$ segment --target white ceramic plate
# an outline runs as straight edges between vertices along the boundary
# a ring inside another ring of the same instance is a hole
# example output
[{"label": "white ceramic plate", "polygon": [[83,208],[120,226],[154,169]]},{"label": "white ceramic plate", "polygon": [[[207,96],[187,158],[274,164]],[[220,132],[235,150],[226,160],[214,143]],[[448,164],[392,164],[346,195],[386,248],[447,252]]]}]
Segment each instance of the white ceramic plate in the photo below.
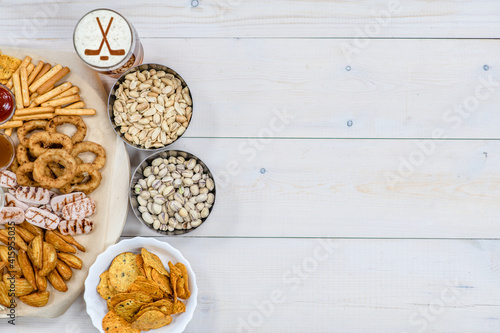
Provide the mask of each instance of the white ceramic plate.
[{"label": "white ceramic plate", "polygon": [[180,314],[172,315],[172,320],[171,324],[155,330],[151,330],[151,332],[158,333],[182,333],[192,318],[197,304],[197,298],[198,290],[195,275],[189,263],[178,250],[167,243],[159,241],[153,238],[147,238],[139,237],[131,239],[123,240],[116,244],[111,246],[103,253],[98,256],[94,264],[90,267],[88,276],[85,282],[85,290],[84,297],[86,304],[86,308],[94,326],[101,332],[104,333],[102,326],[102,320],[108,311],[106,301],[98,294],[96,289],[100,280],[99,275],[108,269],[113,259],[119,254],[123,252],[127,252],[140,253],[141,248],[145,247],[149,251],[156,254],[161,259],[163,264],[168,268],[168,261],[183,263],[186,267],[189,278],[189,287],[191,292],[191,296],[186,302],[186,312]]}]

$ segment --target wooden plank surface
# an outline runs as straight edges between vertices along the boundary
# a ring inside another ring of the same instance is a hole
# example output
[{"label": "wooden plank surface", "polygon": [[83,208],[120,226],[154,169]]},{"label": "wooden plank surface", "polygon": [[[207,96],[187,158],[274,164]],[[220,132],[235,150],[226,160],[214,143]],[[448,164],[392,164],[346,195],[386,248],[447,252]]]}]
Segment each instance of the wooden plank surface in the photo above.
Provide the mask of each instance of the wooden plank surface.
[{"label": "wooden plank surface", "polygon": [[[405,37],[428,38],[496,38],[500,20],[500,4],[494,0],[462,1],[458,0],[436,1],[417,1],[403,0],[379,1],[363,0],[359,1],[293,0],[258,0],[254,1],[232,0],[218,0],[214,1],[202,0],[169,0],[158,2],[147,2],[139,6],[133,1],[117,1],[106,3],[106,7],[117,10],[131,20],[142,37],[263,37],[320,38],[329,37],[354,38]],[[79,18],[89,11],[98,7],[95,2],[3,0],[0,16],[0,30],[7,32],[9,38],[70,38],[75,25]]]},{"label": "wooden plank surface", "polygon": [[[386,333],[419,332],[487,333],[500,331],[500,292],[498,286],[500,275],[499,241],[417,240],[370,240],[207,238],[206,239],[165,237],[161,239],[179,249],[190,262],[196,273],[200,291],[197,310],[185,332],[382,332]],[[80,297],[63,317],[50,320],[19,318],[16,332],[30,332],[34,329],[46,332],[97,332],[83,313],[86,307]]]},{"label": "wooden plank surface", "polygon": [[[378,237],[429,238],[500,238],[498,219],[500,212],[500,183],[497,176],[500,169],[500,141],[474,141],[362,140],[267,140],[245,139],[182,139],[171,147],[191,152],[203,160],[214,173],[217,186],[216,205],[207,223],[191,234],[197,236],[308,237]],[[154,235],[130,214],[123,235]],[[132,165],[137,165],[144,156],[131,152]]]}]

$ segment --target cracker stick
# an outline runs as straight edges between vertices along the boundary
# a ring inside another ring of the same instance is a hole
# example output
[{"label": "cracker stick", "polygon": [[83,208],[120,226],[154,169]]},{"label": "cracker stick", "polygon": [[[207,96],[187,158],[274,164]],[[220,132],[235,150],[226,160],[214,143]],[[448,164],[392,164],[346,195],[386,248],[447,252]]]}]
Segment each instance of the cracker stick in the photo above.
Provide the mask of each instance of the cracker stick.
[{"label": "cracker stick", "polygon": [[79,102],[74,103],[63,108],[66,109],[74,109],[83,108],[85,107],[85,103],[83,101],[79,101]]},{"label": "cracker stick", "polygon": [[77,94],[75,95],[73,95],[50,101],[46,102],[41,104],[41,106],[50,106],[55,107],[60,106],[62,105],[76,102],[80,100],[80,96]]},{"label": "cracker stick", "polygon": [[44,66],[44,62],[43,61],[39,61],[37,65],[33,70],[29,76],[28,81],[28,85],[32,85],[31,84],[35,79],[40,72]]},{"label": "cracker stick", "polygon": [[50,99],[51,100],[57,99],[59,98],[66,97],[71,95],[78,94],[79,92],[79,88],[76,86],[74,86],[69,89]]},{"label": "cracker stick", "polygon": [[30,99],[30,103],[29,107],[31,108],[36,106],[35,101],[36,97],[38,97],[38,93],[36,92],[35,92],[31,94]]},{"label": "cracker stick", "polygon": [[49,63],[45,63],[42,68],[38,74],[34,79],[32,82],[37,81],[39,79],[44,75],[51,69],[51,65]]},{"label": "cracker stick", "polygon": [[26,67],[27,73],[28,77],[32,72],[34,69],[35,65],[32,63],[31,63]]},{"label": "cracker stick", "polygon": [[31,115],[48,113],[52,113],[54,112],[54,108],[52,107],[36,107],[32,108],[27,108],[19,110],[16,110],[15,114],[13,115],[18,116],[22,116]]},{"label": "cracker stick", "polygon": [[21,110],[24,106],[23,105],[23,98],[22,93],[20,79],[19,74],[20,73],[16,72],[12,74],[14,92],[16,101],[16,108]]},{"label": "cracker stick", "polygon": [[23,122],[21,121],[8,121],[1,125],[0,124],[0,129],[5,129],[21,127],[23,124]]},{"label": "cracker stick", "polygon": [[52,78],[56,73],[62,69],[62,66],[59,64],[50,69],[50,70],[41,77],[33,82],[29,89],[31,92],[35,92],[38,88]]},{"label": "cracker stick", "polygon": [[28,87],[28,77],[27,70],[24,66],[20,71],[20,82],[22,94],[22,103],[24,107],[28,107],[30,103],[30,97]]},{"label": "cracker stick", "polygon": [[[65,82],[57,87],[39,96],[35,99],[35,104],[40,104],[47,101],[60,94],[66,91],[72,87],[72,84],[69,82]],[[39,93],[39,90],[36,91]]]},{"label": "cracker stick", "polygon": [[[25,67],[26,67],[31,63],[32,59],[31,57],[27,56],[26,56],[21,63],[19,67],[18,67],[14,73],[18,73],[19,75],[20,68]],[[13,85],[13,77],[11,77],[6,85],[9,89],[12,89]]]},{"label": "cracker stick", "polygon": [[[43,119],[50,119],[54,117],[56,115],[53,113],[43,113],[41,114],[28,115],[22,116],[18,116],[14,115],[12,119],[16,121],[21,121],[21,123],[26,120]],[[18,127],[22,126],[21,124],[20,126],[16,126]]]},{"label": "cracker stick", "polygon": [[70,72],[70,70],[68,67],[64,67],[53,76],[46,82],[41,85],[37,90],[38,94],[43,94],[50,90],[50,87],[56,84],[59,80]]},{"label": "cracker stick", "polygon": [[13,128],[9,128],[5,130],[4,133],[6,135],[10,137],[11,136],[13,132]]},{"label": "cracker stick", "polygon": [[57,108],[55,110],[55,115],[79,116],[88,115],[93,115],[97,114],[95,109],[71,109],[63,108],[65,109]]}]

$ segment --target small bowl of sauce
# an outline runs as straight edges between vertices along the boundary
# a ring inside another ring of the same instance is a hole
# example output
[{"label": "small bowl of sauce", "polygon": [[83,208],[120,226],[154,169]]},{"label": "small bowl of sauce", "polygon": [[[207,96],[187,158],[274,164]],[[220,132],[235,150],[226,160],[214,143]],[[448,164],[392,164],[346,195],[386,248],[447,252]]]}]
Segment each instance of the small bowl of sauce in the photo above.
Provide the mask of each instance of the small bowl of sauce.
[{"label": "small bowl of sauce", "polygon": [[0,124],[4,123],[11,119],[16,109],[16,105],[15,98],[13,94],[10,89],[0,83]]},{"label": "small bowl of sauce", "polygon": [[8,136],[2,133],[0,133],[0,172],[3,171],[9,167],[13,161],[15,156],[15,147],[13,142],[11,138]]}]

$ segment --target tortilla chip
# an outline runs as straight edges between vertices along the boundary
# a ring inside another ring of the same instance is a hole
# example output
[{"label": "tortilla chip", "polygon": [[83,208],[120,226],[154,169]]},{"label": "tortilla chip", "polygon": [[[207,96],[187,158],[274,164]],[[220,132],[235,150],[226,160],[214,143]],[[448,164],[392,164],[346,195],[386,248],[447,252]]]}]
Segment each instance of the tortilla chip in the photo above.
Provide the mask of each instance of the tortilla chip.
[{"label": "tortilla chip", "polygon": [[140,274],[140,270],[137,264],[136,259],[136,255],[127,251],[116,256],[113,260],[109,269],[109,273],[108,273],[110,285],[118,292],[126,292],[134,282]]},{"label": "tortilla chip", "polygon": [[100,276],[100,281],[98,286],[97,287],[97,291],[103,299],[107,300],[111,298],[112,296],[116,294],[115,290],[110,288],[108,275],[108,271],[104,271]]},{"label": "tortilla chip", "polygon": [[154,268],[159,272],[169,277],[170,275],[168,271],[165,268],[163,264],[158,256],[150,252],[144,248],[141,249],[141,254],[143,258],[145,266],[150,266]]},{"label": "tortilla chip", "polygon": [[150,296],[155,300],[161,299],[164,295],[160,288],[153,282],[146,282],[136,281],[131,287],[129,291],[132,292],[139,292],[144,293]]},{"label": "tortilla chip", "polygon": [[169,278],[164,275],[160,273],[155,269],[152,269],[151,273],[152,279],[159,287],[165,294],[172,295],[173,293],[172,289],[170,285],[170,281]]},{"label": "tortilla chip", "polygon": [[135,300],[140,302],[149,303],[153,301],[152,297],[146,294],[139,292],[135,292],[137,293],[120,293],[113,296],[107,301],[108,307],[109,310],[114,309],[117,304],[126,300],[131,299]]},{"label": "tortilla chip", "polygon": [[137,254],[136,256],[136,260],[137,266],[138,266],[141,273],[141,275],[146,276],[146,274],[144,268],[144,262],[141,254]]},{"label": "tortilla chip", "polygon": [[117,304],[116,305],[114,309],[117,314],[129,322],[130,322],[134,321],[134,317],[141,307],[146,304],[146,303],[134,300],[135,299],[128,299],[126,300],[121,302]]},{"label": "tortilla chip", "polygon": [[172,320],[171,316],[166,315],[157,309],[150,309],[137,318],[132,324],[131,327],[142,331],[147,331],[152,329],[156,329],[170,324]]},{"label": "tortilla chip", "polygon": [[130,323],[121,317],[117,315],[115,311],[111,309],[104,317],[102,321],[102,325],[104,332],[111,333],[139,333],[142,332],[138,329],[132,328]]},{"label": "tortilla chip", "polygon": [[17,70],[22,61],[19,59],[4,54],[0,54],[0,79],[7,80],[11,78],[12,74]]}]

